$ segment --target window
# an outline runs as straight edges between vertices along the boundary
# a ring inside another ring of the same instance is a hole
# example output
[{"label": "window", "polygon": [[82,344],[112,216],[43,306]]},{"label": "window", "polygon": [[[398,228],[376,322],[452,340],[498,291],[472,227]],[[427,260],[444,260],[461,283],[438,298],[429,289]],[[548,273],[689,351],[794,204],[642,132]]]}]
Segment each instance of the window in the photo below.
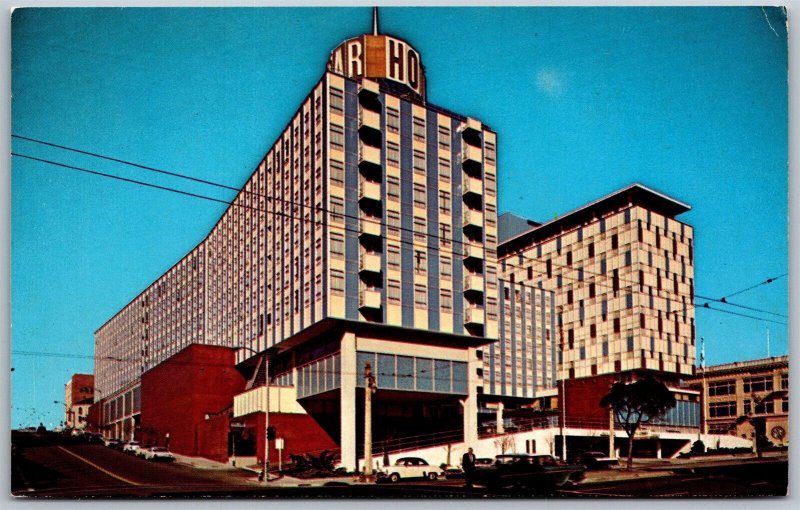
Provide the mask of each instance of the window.
[{"label": "window", "polygon": [[452,261],[450,257],[446,256],[442,256],[440,260],[440,267],[441,277],[448,279],[452,277]]},{"label": "window", "polygon": [[400,130],[400,115],[398,110],[387,106],[386,111],[386,123],[388,132],[398,133]]},{"label": "window", "polygon": [[331,181],[334,185],[343,186],[344,184],[344,166],[343,162],[331,159],[330,163]]},{"label": "window", "polygon": [[400,182],[398,177],[392,176],[387,176],[387,196],[392,199],[399,200],[400,198]]},{"label": "window", "polygon": [[485,151],[485,156],[486,160],[492,163],[496,162],[496,149],[494,143],[486,142],[484,147]]},{"label": "window", "polygon": [[401,259],[400,252],[400,248],[396,246],[389,245],[387,248],[387,263],[389,267],[394,268],[399,268]]},{"label": "window", "polygon": [[438,163],[439,178],[446,180],[449,180],[451,171],[450,161],[446,158],[440,157]]},{"label": "window", "polygon": [[634,340],[633,336],[628,336],[627,339],[627,350],[628,352],[632,352],[634,349]]},{"label": "window", "polygon": [[593,242],[588,245],[588,258],[593,258],[595,255],[594,244]]},{"label": "window", "polygon": [[744,378],[744,393],[750,393],[762,391],[772,391],[773,387],[773,382],[771,376],[763,376],[759,377]]},{"label": "window", "polygon": [[568,265],[572,265],[572,252],[570,251],[568,251],[566,255],[566,264]]},{"label": "window", "polygon": [[387,297],[390,302],[399,303],[401,299],[401,291],[400,282],[395,280],[388,280],[388,286]]},{"label": "window", "polygon": [[344,131],[342,127],[331,123],[330,129],[331,139],[331,145],[333,149],[340,150],[344,150]]},{"label": "window", "polygon": [[415,285],[414,292],[415,308],[427,308],[427,288],[423,285]]},{"label": "window", "polygon": [[633,296],[631,293],[627,293],[629,294],[626,294],[626,308],[630,309],[631,308],[633,307]]},{"label": "window", "polygon": [[448,151],[450,150],[451,144],[450,137],[451,139],[451,133],[450,129],[446,126],[439,126],[438,131],[439,140],[438,141],[440,149]]},{"label": "window", "polygon": [[788,390],[789,388],[788,373],[784,373],[782,374],[781,375],[781,389],[784,390]]},{"label": "window", "polygon": [[452,310],[453,306],[452,296],[452,292],[447,289],[441,289],[441,308],[444,310]]},{"label": "window", "polygon": [[426,223],[424,217],[415,216],[413,222],[413,227],[415,240],[421,242],[425,242],[426,238]]},{"label": "window", "polygon": [[729,401],[727,402],[713,402],[709,403],[709,417],[713,418],[720,417],[727,417],[736,415],[736,401]]},{"label": "window", "polygon": [[613,249],[617,249],[618,247],[618,236],[617,234],[613,234],[611,238],[611,248]]},{"label": "window", "polygon": [[621,329],[620,320],[620,318],[614,318],[613,321],[613,327],[614,333],[620,333]]},{"label": "window", "polygon": [[756,403],[755,408],[755,414],[774,414],[774,400],[763,400]]},{"label": "window", "polygon": [[426,203],[426,191],[424,185],[416,183],[413,186],[413,198],[414,206],[424,208]]},{"label": "window", "polygon": [[625,266],[630,266],[632,263],[632,255],[631,251],[626,251],[624,256],[625,258]]},{"label": "window", "polygon": [[345,285],[344,274],[342,271],[331,269],[331,290],[332,294],[336,294],[340,295],[344,293]]},{"label": "window", "polygon": [[413,168],[415,173],[421,174],[425,174],[425,156],[424,152],[417,150],[413,150]]},{"label": "window", "polygon": [[398,166],[400,159],[400,148],[398,144],[391,142],[387,142],[386,147],[386,158],[388,163],[394,166]]},{"label": "window", "polygon": [[413,117],[413,135],[415,140],[420,141],[425,141],[425,123],[424,119],[417,117]]},{"label": "window", "polygon": [[332,111],[337,113],[342,114],[344,107],[344,98],[343,91],[332,87],[330,90],[330,107]]},{"label": "window", "polygon": [[396,236],[400,235],[401,220],[400,219],[400,213],[395,211],[387,211],[387,228],[389,233]]},{"label": "window", "polygon": [[594,298],[596,294],[595,282],[594,284],[593,282],[589,284],[589,298]]},{"label": "window", "polygon": [[344,219],[343,217],[344,213],[344,204],[342,199],[337,197],[330,197],[330,204],[331,222],[342,223]]},{"label": "window", "polygon": [[439,192],[439,208],[442,213],[446,214],[450,212],[450,193],[443,190]]},{"label": "window", "polygon": [[336,259],[344,259],[344,239],[342,234],[331,232],[330,237],[330,244],[331,258]]}]

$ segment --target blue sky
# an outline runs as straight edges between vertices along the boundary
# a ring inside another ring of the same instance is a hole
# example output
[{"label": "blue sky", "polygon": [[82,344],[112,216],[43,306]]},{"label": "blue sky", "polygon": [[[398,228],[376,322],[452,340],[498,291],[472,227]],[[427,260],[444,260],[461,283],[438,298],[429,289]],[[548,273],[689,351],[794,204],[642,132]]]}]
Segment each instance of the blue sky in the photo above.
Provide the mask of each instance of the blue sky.
[{"label": "blue sky", "polygon": [[[420,52],[426,68],[430,102],[482,120],[498,132],[499,208],[543,222],[636,181],[690,204],[694,209],[679,218],[695,227],[697,295],[720,297],[788,272],[787,213],[788,178],[787,45],[784,13],[777,8],[381,8],[381,31],[405,38]],[[243,183],[323,71],[329,52],[344,39],[370,30],[371,8],[291,9],[17,9],[12,20],[12,133],[237,186]],[[225,206],[76,172],[13,157],[11,183],[12,427],[62,420],[63,385],[74,372],[92,372],[93,332],[205,236]],[[767,356],[767,327],[772,356],[788,352],[787,326],[701,309],[697,311],[697,337],[705,337],[708,364]],[[14,139],[13,151],[230,200],[232,193],[147,174],[133,168]],[[788,277],[731,298],[734,303],[788,315]],[[786,323],[785,317],[729,307],[733,311]]]}]

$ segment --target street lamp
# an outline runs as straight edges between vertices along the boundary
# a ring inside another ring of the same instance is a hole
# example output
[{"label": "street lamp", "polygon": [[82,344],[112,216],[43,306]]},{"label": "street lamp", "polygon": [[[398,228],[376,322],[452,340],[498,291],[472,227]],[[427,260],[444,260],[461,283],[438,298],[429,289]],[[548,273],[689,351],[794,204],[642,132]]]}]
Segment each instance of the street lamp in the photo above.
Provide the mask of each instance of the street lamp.
[{"label": "street lamp", "polygon": [[[267,351],[265,350],[263,354],[263,362],[265,366],[265,405],[264,409],[265,417],[265,424],[264,435],[265,443],[263,463],[263,480],[266,485],[269,481],[269,443],[270,437],[269,414],[269,392],[270,374]],[[257,351],[247,346],[234,346],[230,348],[238,350],[241,349],[249,351],[256,355],[261,354]]]},{"label": "street lamp", "polygon": [[54,400],[53,403],[56,404],[62,404],[64,407],[64,426],[67,428],[71,428],[70,423],[72,420],[72,411],[68,409],[68,405],[64,401]]}]

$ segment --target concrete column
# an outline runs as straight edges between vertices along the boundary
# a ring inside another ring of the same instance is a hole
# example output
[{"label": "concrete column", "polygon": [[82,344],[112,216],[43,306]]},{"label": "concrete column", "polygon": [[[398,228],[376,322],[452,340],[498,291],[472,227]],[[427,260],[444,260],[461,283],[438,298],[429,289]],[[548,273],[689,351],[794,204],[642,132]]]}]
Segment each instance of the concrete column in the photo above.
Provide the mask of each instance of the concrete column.
[{"label": "concrete column", "polygon": [[615,433],[614,412],[612,408],[609,408],[609,434],[608,455],[611,457],[617,457],[615,454]]},{"label": "concrete column", "polygon": [[467,376],[467,381],[468,395],[466,399],[460,401],[463,407],[464,419],[464,439],[465,447],[476,447],[478,440],[478,407],[477,386],[483,382],[477,375],[477,368],[481,367],[482,361],[477,359],[475,352],[476,348],[468,348]]},{"label": "concrete column", "polygon": [[504,405],[502,401],[498,403],[496,411],[496,430],[498,434],[505,434],[503,412],[504,414]]},{"label": "concrete column", "polygon": [[341,367],[340,379],[341,383],[340,394],[340,428],[341,464],[349,471],[357,471],[358,465],[357,457],[356,420],[356,389],[358,373],[356,358],[356,339],[355,334],[347,332],[343,336],[340,349]]}]

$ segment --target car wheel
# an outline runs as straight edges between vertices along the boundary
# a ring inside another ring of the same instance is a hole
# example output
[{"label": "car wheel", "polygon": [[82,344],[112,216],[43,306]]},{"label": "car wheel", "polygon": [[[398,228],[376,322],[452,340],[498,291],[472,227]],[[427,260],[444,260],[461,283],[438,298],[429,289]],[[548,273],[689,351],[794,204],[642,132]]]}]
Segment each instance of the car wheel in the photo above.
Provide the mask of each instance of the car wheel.
[{"label": "car wheel", "polygon": [[393,473],[389,476],[389,480],[394,483],[398,482],[400,479],[400,475],[397,473]]},{"label": "car wheel", "polygon": [[430,472],[429,474],[428,472],[427,478],[432,481],[434,481],[438,479],[438,474],[434,472]]}]

